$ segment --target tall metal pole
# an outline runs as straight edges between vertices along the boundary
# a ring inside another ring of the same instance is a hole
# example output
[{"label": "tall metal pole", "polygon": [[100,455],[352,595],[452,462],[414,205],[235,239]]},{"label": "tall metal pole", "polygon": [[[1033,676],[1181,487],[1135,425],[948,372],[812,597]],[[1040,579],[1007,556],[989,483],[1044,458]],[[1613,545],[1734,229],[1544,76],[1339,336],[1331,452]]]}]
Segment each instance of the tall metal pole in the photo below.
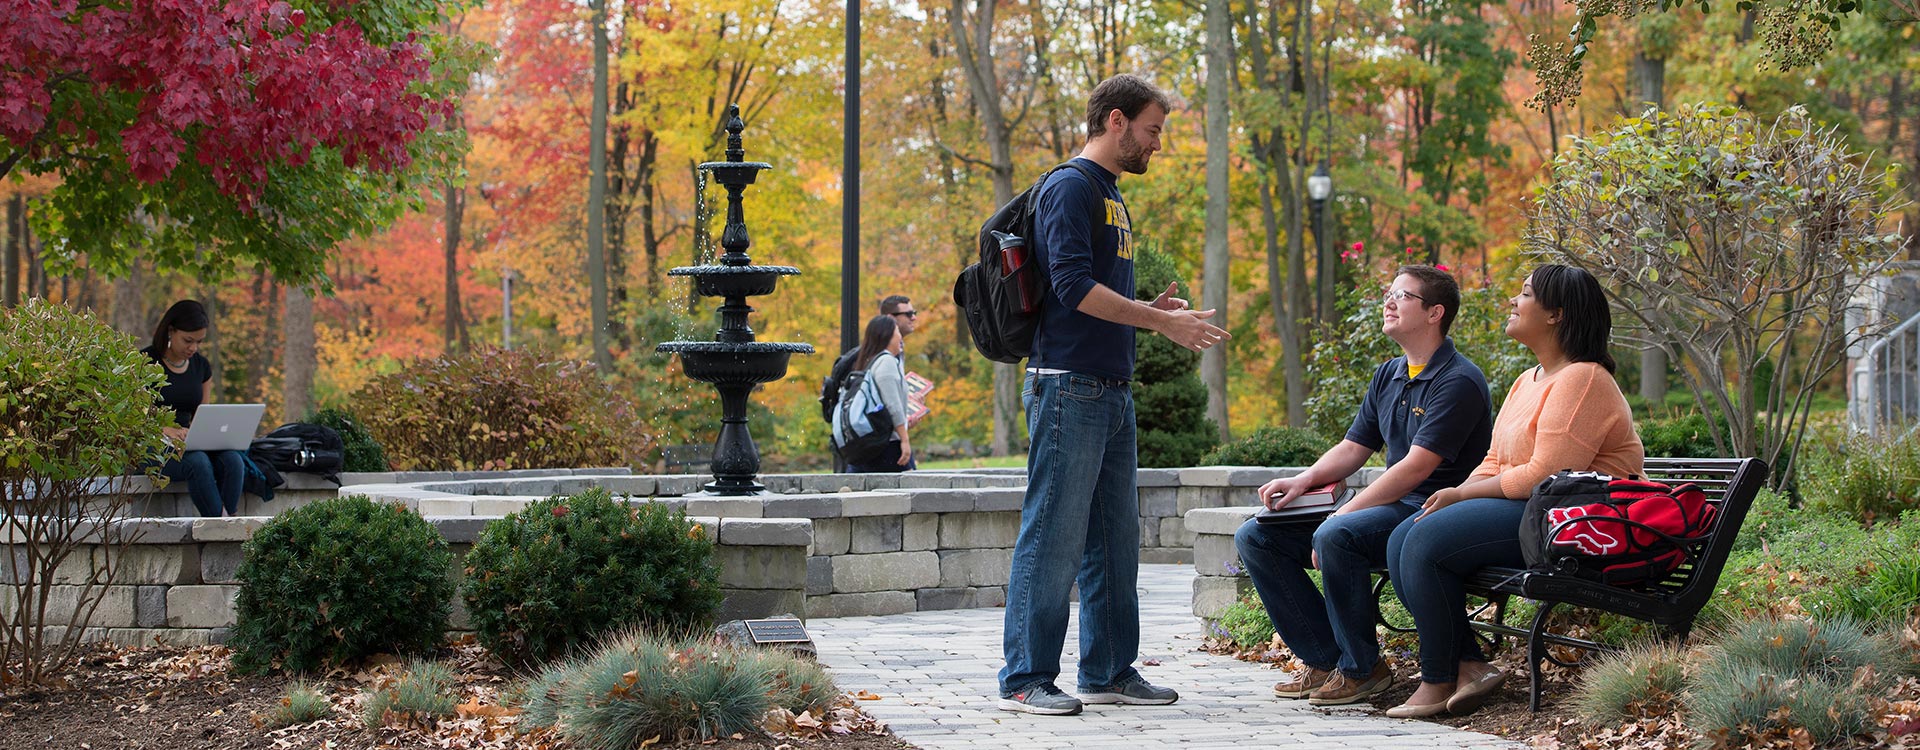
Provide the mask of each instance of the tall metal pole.
[{"label": "tall metal pole", "polygon": [[860,186],[859,137],[860,115],[860,0],[847,0],[845,49],[846,53],[843,164],[843,245],[842,249],[841,352],[858,346],[860,333],[859,248],[859,206]]},{"label": "tall metal pole", "polygon": [[590,304],[594,361],[603,377],[612,373],[608,324],[608,282],[605,263],[605,226],[606,146],[609,72],[608,67],[607,0],[595,0],[591,3],[593,30],[593,86],[590,117],[590,180],[587,216],[587,267],[590,283]]}]

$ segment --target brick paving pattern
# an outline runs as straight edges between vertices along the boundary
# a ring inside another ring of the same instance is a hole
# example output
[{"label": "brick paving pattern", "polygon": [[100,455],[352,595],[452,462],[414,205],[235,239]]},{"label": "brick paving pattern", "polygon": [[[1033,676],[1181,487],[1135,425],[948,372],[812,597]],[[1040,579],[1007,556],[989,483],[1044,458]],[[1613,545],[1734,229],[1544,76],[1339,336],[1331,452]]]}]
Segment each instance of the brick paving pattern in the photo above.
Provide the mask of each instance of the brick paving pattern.
[{"label": "brick paving pattern", "polygon": [[[1142,565],[1142,640],[1140,669],[1151,682],[1180,690],[1180,702],[1166,706],[1089,705],[1081,715],[1070,717],[1021,715],[996,709],[997,671],[1001,665],[1002,608],[949,610],[886,616],[812,619],[807,625],[821,656],[843,689],[871,691],[883,699],[862,703],[863,709],[886,722],[900,738],[925,750],[988,748],[1256,748],[1300,748],[1398,750],[1523,748],[1524,744],[1426,722],[1388,719],[1369,708],[1313,709],[1304,701],[1279,701],[1269,692],[1282,673],[1269,667],[1200,652],[1201,629],[1191,610],[1193,569],[1186,565]],[[1077,620],[1070,622],[1060,687],[1072,691],[1077,652]]]}]

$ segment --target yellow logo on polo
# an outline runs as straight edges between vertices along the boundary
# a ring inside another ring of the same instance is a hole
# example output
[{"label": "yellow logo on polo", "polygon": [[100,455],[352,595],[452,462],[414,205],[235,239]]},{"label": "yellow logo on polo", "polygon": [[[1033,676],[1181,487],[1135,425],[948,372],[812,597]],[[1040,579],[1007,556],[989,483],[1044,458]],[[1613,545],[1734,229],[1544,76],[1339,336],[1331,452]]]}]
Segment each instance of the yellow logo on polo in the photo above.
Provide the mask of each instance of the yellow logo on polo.
[{"label": "yellow logo on polo", "polygon": [[1117,255],[1119,259],[1132,261],[1134,255],[1132,244],[1133,235],[1130,224],[1130,218],[1126,209],[1119,201],[1108,198],[1104,200],[1107,225],[1115,228],[1117,235]]}]

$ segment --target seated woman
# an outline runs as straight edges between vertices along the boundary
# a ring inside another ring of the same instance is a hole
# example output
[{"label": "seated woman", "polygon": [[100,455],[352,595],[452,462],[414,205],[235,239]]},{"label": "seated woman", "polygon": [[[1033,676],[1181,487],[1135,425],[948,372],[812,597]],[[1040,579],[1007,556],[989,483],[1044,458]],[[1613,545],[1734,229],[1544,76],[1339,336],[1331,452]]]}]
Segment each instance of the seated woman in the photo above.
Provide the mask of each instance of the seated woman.
[{"label": "seated woman", "polygon": [[1484,703],[1502,684],[1507,674],[1488,663],[1470,629],[1465,603],[1464,578],[1485,566],[1524,567],[1518,532],[1526,499],[1541,480],[1562,469],[1591,470],[1619,476],[1643,473],[1644,452],[1633,426],[1631,411],[1612,375],[1616,365],[1607,350],[1612,322],[1605,293],[1593,275],[1576,268],[1545,264],[1532,273],[1512,300],[1505,333],[1531,350],[1539,363],[1515,380],[1494,423],[1490,452],[1462,486],[1438,490],[1426,500],[1422,513],[1403,522],[1389,538],[1387,560],[1395,591],[1414,618],[1420,645],[1421,684],[1405,703],[1385,712],[1393,718],[1414,718],[1472,711]]},{"label": "seated woman", "polygon": [[[197,351],[207,338],[209,318],[203,306],[195,300],[182,300],[171,306],[158,323],[150,346],[141,351],[162,366],[166,379],[157,396],[158,402],[174,411],[177,426],[163,431],[173,444],[183,443],[199,406],[212,400],[212,368],[210,362]],[[247,457],[240,451],[185,451],[182,455],[165,461],[161,471],[172,480],[185,482],[190,496],[201,516],[214,517],[238,515]]]},{"label": "seated woman", "polygon": [[[882,453],[864,463],[848,462],[848,473],[880,473],[905,471],[913,467],[912,450],[908,434],[908,408],[904,369],[900,356],[903,351],[903,337],[893,316],[880,315],[871,319],[865,329],[852,369],[866,372],[866,379],[873,383],[893,422],[893,435]],[[833,428],[836,435],[841,431],[840,415],[836,412]],[[841,403],[846,403],[851,393],[842,393]]]}]

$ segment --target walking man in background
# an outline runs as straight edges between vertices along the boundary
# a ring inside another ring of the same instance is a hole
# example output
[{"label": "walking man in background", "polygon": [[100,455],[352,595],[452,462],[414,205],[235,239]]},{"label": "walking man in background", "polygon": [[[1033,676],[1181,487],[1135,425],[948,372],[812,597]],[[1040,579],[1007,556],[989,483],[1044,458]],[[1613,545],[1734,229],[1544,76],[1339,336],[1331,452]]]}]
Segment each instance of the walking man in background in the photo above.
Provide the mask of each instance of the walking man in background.
[{"label": "walking man in background", "polygon": [[[1171,106],[1165,94],[1138,76],[1122,74],[1100,83],[1089,97],[1087,141],[1073,168],[1056,170],[1038,193],[1033,251],[1050,275],[1051,292],[1044,300],[1026,382],[1029,435],[1028,482],[1009,581],[1003,636],[1005,666],[999,674],[1000,709],[1046,715],[1079,714],[1084,702],[1159,705],[1176,701],[1175,690],[1150,685],[1133,666],[1139,647],[1138,565],[1139,543],[1135,412],[1130,391],[1137,327],[1156,331],[1195,352],[1220,343],[1229,334],[1205,321],[1214,311],[1193,311],[1169,289],[1150,303],[1133,300],[1133,226],[1116,181],[1121,173],[1145,174]],[[1076,699],[1056,686],[1069,611],[1069,591],[1077,580],[1080,596],[1080,655]]]}]

